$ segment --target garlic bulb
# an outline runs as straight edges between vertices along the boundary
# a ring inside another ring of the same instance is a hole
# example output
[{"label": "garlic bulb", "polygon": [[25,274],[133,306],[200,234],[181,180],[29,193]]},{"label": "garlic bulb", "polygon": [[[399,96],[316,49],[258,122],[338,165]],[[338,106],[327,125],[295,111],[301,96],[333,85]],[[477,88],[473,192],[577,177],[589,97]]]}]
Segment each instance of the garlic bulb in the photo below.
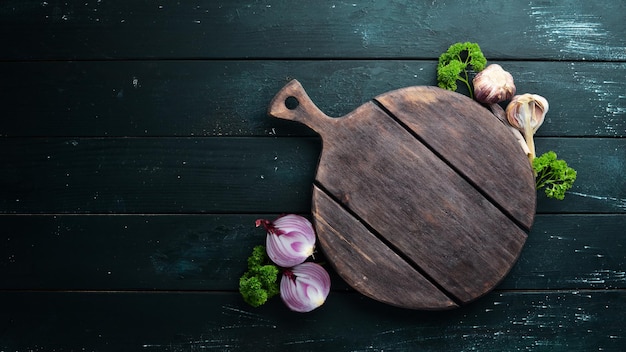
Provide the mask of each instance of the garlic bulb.
[{"label": "garlic bulb", "polygon": [[488,104],[495,104],[510,99],[515,95],[516,89],[512,75],[497,64],[491,64],[473,78],[474,92],[474,96],[477,101]]},{"label": "garlic bulb", "polygon": [[549,109],[548,101],[544,97],[533,94],[524,94],[513,97],[506,110],[507,121],[514,127],[521,131],[528,146],[530,151],[529,158],[531,162],[535,157],[535,150],[533,138],[534,134],[544,121],[545,116]]}]

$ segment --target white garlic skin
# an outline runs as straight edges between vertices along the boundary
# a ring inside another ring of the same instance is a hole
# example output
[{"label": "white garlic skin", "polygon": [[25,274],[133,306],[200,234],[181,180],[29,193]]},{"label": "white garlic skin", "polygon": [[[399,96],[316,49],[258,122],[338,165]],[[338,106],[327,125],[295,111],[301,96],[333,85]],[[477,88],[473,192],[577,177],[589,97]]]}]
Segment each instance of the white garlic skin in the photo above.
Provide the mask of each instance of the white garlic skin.
[{"label": "white garlic skin", "polygon": [[533,94],[523,94],[514,96],[506,109],[506,114],[508,122],[514,127],[520,130],[523,134],[529,150],[528,156],[531,163],[535,157],[535,148],[533,136],[536,131],[544,122],[545,116],[549,109],[548,101],[544,97]]},{"label": "white garlic skin", "polygon": [[549,104],[546,98],[539,95],[526,93],[526,94],[514,96],[513,98],[507,107],[506,112],[507,119],[511,125],[522,131],[525,129],[527,123],[534,134],[543,123],[546,115],[549,109]]},{"label": "white garlic skin", "polygon": [[473,80],[474,90],[474,96],[477,101],[488,104],[495,104],[512,98],[516,94],[516,89],[512,75],[497,64],[491,64],[475,76]]}]

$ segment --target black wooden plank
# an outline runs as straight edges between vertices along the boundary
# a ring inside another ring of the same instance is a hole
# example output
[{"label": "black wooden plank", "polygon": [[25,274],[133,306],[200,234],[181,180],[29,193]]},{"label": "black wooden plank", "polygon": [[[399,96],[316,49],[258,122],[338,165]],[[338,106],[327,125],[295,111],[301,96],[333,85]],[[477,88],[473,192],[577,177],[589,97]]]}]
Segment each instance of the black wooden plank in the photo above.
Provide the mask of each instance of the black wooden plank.
[{"label": "black wooden plank", "polygon": [[530,93],[542,95],[549,101],[550,107],[543,124],[537,132],[537,136],[571,136],[622,137],[626,135],[626,86],[621,86],[626,83],[626,64],[616,63],[607,63],[561,62],[557,63],[537,62],[500,62],[500,64],[514,76],[516,86],[518,94]]},{"label": "black wooden plank", "polygon": [[[274,214],[236,215],[176,215],[106,216],[40,215],[0,216],[0,226],[3,230],[0,244],[0,289],[17,290],[236,290],[239,276],[246,270],[246,259],[254,245],[265,243],[265,232],[253,225],[257,218],[275,218]],[[498,289],[543,289],[626,288],[626,237],[622,230],[626,227],[626,215],[538,215],[518,262]],[[348,289],[346,284],[331,269],[334,291]],[[325,261],[318,252],[317,260]]]},{"label": "black wooden plank", "polygon": [[530,233],[525,246],[516,264],[498,288],[505,289],[530,289],[535,288],[550,289],[601,288],[626,288],[626,219],[625,215],[571,215],[541,214],[536,216],[534,225]]},{"label": "black wooden plank", "polygon": [[0,349],[9,351],[36,350],[76,351],[81,350],[116,351],[194,351],[198,350],[311,351],[400,350],[443,351],[487,350],[496,351],[623,351],[626,291],[613,291],[515,292],[493,293],[464,308],[443,312],[421,312],[389,307],[354,294],[335,294],[319,309],[305,315],[288,311],[277,298],[259,310],[245,306],[235,293],[158,293],[0,292],[0,307],[2,311]]},{"label": "black wooden plank", "polygon": [[150,289],[173,290],[236,290],[239,276],[246,270],[246,259],[253,247],[265,243],[265,232],[254,226],[254,221],[264,215],[174,216],[28,216],[0,216],[0,225],[4,227],[0,260],[1,289],[101,290],[106,289],[124,290]]},{"label": "black wooden plank", "polygon": [[92,212],[119,213],[192,213],[283,212],[293,208],[294,212],[309,208],[311,185],[313,181],[316,155],[319,151],[319,141],[312,138],[164,138],[129,139],[7,139],[1,140],[0,163],[4,170],[0,177],[0,208],[2,212],[45,213],[88,213]]},{"label": "black wooden plank", "polygon": [[[221,136],[314,135],[311,131],[300,125],[268,117],[266,111],[269,101],[290,78],[297,78],[321,110],[332,116],[345,115],[363,103],[384,92],[407,86],[436,84],[436,61],[386,60],[380,61],[360,60],[354,61],[167,61],[41,62],[0,62],[0,94],[4,99],[3,118],[0,122],[0,136]],[[550,101],[551,108],[541,129],[537,132],[537,136],[573,136],[626,137],[626,63],[570,62],[530,62],[508,61],[500,63],[514,75],[519,93],[529,92],[541,94]]]},{"label": "black wooden plank", "polygon": [[[320,148],[319,140],[315,138],[224,138],[68,138],[41,139],[4,138],[0,140],[0,161],[3,171],[0,175],[0,213],[252,213],[310,213],[311,187]],[[548,200],[540,192],[537,211],[541,213],[626,213],[626,183],[624,165],[626,138],[537,138],[536,142],[538,153],[552,149],[578,171],[578,179],[564,201]]]},{"label": "black wooden plank", "polygon": [[566,160],[569,166],[577,170],[577,179],[572,189],[567,194],[563,201],[548,199],[543,191],[539,191],[537,211],[543,213],[577,212],[581,213],[626,212],[626,178],[622,175],[626,174],[626,139],[610,139],[548,138],[536,138],[535,143],[538,155],[549,150],[555,151],[559,158]]},{"label": "black wooden plank", "polygon": [[322,58],[398,58],[402,57],[435,58],[453,42],[470,40],[482,44],[489,58],[605,60],[625,60],[626,28],[623,19],[623,2],[602,3],[577,0],[563,2],[539,3],[511,1],[462,6],[455,2],[409,1],[328,2],[302,1],[295,3],[286,0],[249,2],[243,1],[214,2],[193,1],[163,3],[148,1],[63,1],[5,0],[0,5],[0,45],[3,49],[0,55],[2,60],[42,59],[177,58],[245,58],[252,57],[275,58],[315,57]]}]

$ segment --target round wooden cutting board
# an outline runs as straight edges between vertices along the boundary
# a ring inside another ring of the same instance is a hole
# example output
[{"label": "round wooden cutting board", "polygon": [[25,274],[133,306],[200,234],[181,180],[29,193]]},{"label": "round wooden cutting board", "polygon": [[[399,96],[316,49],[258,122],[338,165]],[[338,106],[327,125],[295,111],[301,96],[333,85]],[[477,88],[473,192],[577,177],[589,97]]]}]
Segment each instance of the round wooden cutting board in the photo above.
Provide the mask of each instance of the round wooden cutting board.
[{"label": "round wooden cutting board", "polygon": [[399,307],[434,310],[454,308],[472,301],[493,289],[507,274],[519,256],[534,218],[536,202],[534,177],[529,161],[509,129],[488,110],[466,96],[434,87],[409,87],[382,94],[342,118],[329,118],[315,106],[299,83],[295,79],[284,87],[271,102],[268,113],[274,117],[301,122],[320,134],[323,145],[313,189],[313,220],[322,250],[341,277],[356,290],[374,299]]}]

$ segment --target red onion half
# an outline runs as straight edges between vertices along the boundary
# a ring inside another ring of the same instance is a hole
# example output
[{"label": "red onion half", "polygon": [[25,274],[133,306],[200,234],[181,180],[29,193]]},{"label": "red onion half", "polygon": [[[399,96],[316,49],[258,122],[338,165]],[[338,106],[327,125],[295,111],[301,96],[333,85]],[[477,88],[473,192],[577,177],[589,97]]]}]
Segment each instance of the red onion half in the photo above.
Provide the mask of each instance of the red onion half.
[{"label": "red onion half", "polygon": [[316,239],[314,230],[311,223],[305,218],[299,215],[289,214],[278,218],[272,222],[266,220],[260,219],[256,221],[256,227],[262,226],[267,230],[266,243],[266,250],[269,257],[276,265],[283,267],[291,267],[303,263],[307,258],[313,254]]},{"label": "red onion half", "polygon": [[306,262],[289,269],[284,270],[280,285],[280,294],[283,301],[291,310],[298,312],[309,312],[322,305],[325,301],[330,291],[330,277],[326,270],[318,264],[311,262]]}]

